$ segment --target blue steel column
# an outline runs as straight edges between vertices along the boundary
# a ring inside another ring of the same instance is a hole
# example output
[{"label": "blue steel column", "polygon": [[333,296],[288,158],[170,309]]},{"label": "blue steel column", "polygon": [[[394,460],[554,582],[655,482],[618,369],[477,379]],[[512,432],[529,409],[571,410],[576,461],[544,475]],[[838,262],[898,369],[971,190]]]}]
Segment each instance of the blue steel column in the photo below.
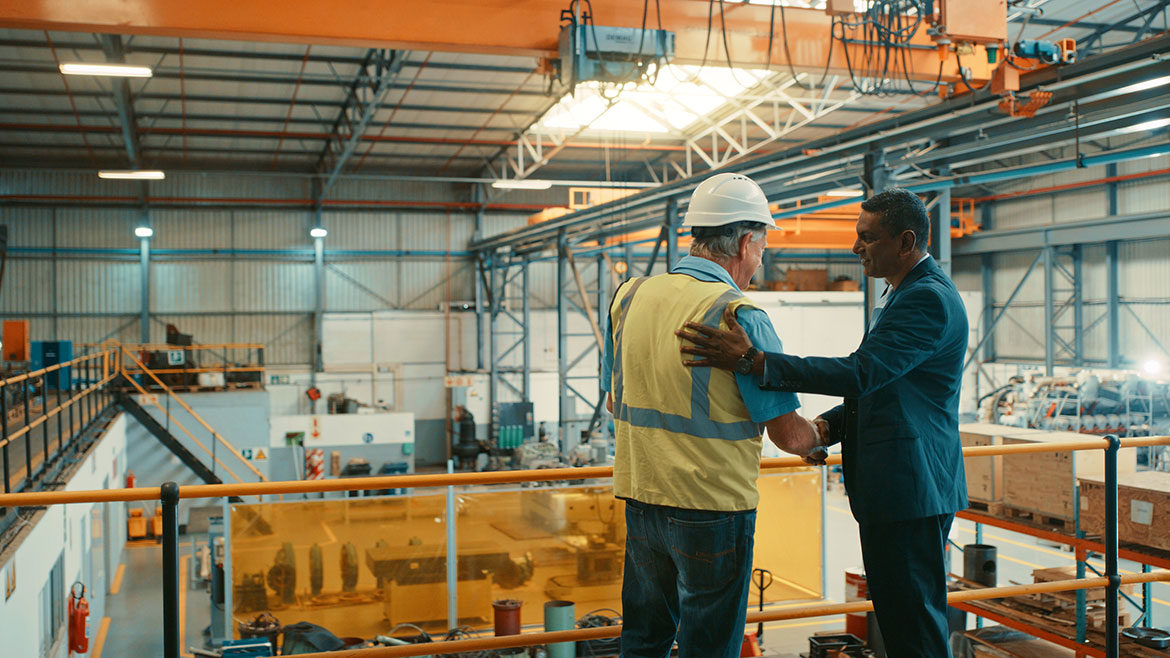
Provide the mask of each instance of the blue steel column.
[{"label": "blue steel column", "polygon": [[530,378],[531,373],[530,354],[531,347],[530,338],[531,334],[530,327],[530,297],[529,260],[525,259],[521,263],[522,307],[521,347],[522,351],[522,379],[521,388],[524,402],[531,401],[530,388]]},{"label": "blue steel column", "polygon": [[556,301],[558,342],[558,385],[560,442],[558,447],[562,451],[566,449],[569,441],[567,421],[574,415],[570,406],[572,401],[567,378],[569,365],[568,344],[568,334],[570,330],[568,319],[568,307],[565,297],[565,290],[571,277],[566,256],[568,244],[563,232],[558,235],[557,246],[557,297]]},{"label": "blue steel column", "polygon": [[665,271],[670,271],[679,258],[678,247],[678,227],[680,223],[678,217],[678,206],[676,198],[672,197],[667,202],[666,210],[665,225],[667,229],[666,235],[667,261],[665,267]]},{"label": "blue steel column", "polygon": [[[311,377],[311,382],[315,387],[317,374],[323,370],[322,363],[323,323],[324,291],[324,279],[323,258],[324,238],[314,238],[314,285],[315,299],[313,317],[313,347]],[[316,402],[312,401],[311,407],[315,412]],[[318,211],[317,225],[320,226],[320,217]]]},{"label": "blue steel column", "polygon": [[[950,277],[952,264],[950,227],[951,221],[951,187],[945,187],[935,193],[935,206],[930,216],[930,232],[929,251],[946,274]],[[944,167],[939,170],[939,176],[950,176],[949,168]]]},{"label": "blue steel column", "polygon": [[[863,160],[863,182],[866,188],[866,197],[871,196],[885,190],[888,185],[889,173],[884,157],[884,151],[878,144],[874,149],[866,153]],[[876,301],[875,292],[876,286],[872,285],[869,276],[863,276],[862,286],[863,296],[863,330],[868,331],[873,307]]]},{"label": "blue steel column", "polygon": [[1108,351],[1108,363],[1110,368],[1119,368],[1121,364],[1120,343],[1120,313],[1118,259],[1118,241],[1108,241],[1106,246],[1107,302],[1107,329]]},{"label": "blue steel column", "polygon": [[[597,283],[596,309],[598,326],[604,339],[607,333],[609,305],[610,298],[607,292],[607,283],[609,276],[606,265],[605,252],[599,252],[596,257]],[[598,402],[600,411],[605,412],[606,393],[601,387],[600,375],[602,371],[602,363],[604,359],[604,345],[598,345],[598,373],[599,377]]]},{"label": "blue steel column", "polygon": [[140,333],[140,341],[144,344],[150,343],[149,309],[150,305],[150,237],[141,237],[140,242],[140,264],[141,286]]},{"label": "blue steel column", "polygon": [[1073,280],[1072,285],[1074,326],[1073,343],[1074,350],[1073,363],[1079,366],[1084,364],[1084,319],[1083,296],[1083,253],[1081,244],[1072,245],[1071,251]]},{"label": "blue steel column", "polygon": [[1118,614],[1120,579],[1118,567],[1118,513],[1117,508],[1118,490],[1117,455],[1121,442],[1116,435],[1107,435],[1109,445],[1105,454],[1105,475],[1106,479],[1105,496],[1105,576],[1108,580],[1106,591],[1105,631],[1106,649],[1105,654],[1106,658],[1117,658],[1119,654],[1119,625]]},{"label": "blue steel column", "polygon": [[[981,254],[981,273],[984,298],[983,309],[982,330],[985,336],[993,331],[995,295],[994,284],[994,255],[990,253]],[[992,227],[993,219],[992,206],[984,203],[981,207],[981,222],[983,230],[988,230]],[[988,339],[984,342],[983,357],[984,362],[994,361],[996,357],[994,340]]]},{"label": "blue steel column", "polygon": [[1042,254],[1044,270],[1044,303],[1045,339],[1045,368],[1046,376],[1052,377],[1054,373],[1055,343],[1055,329],[1053,321],[1054,309],[1054,300],[1053,287],[1055,283],[1054,278],[1054,260],[1055,256],[1053,247],[1044,247]]},{"label": "blue steel column", "polygon": [[[504,286],[499,285],[497,281],[497,271],[495,260],[495,254],[492,254],[484,265],[489,287],[489,334],[488,341],[489,357],[488,361],[490,370],[489,379],[489,409],[494,410],[499,402],[498,390],[500,373],[496,357],[498,340],[498,313]],[[491,423],[489,419],[489,438],[491,435]]]},{"label": "blue steel column", "polygon": [[[474,287],[476,322],[477,370],[482,371],[484,367],[484,338],[483,281],[484,271],[482,258],[477,258],[477,270],[474,276]],[[482,236],[484,213],[482,185],[476,184],[473,188],[473,199],[478,205],[476,211],[472,242],[478,241]]]}]

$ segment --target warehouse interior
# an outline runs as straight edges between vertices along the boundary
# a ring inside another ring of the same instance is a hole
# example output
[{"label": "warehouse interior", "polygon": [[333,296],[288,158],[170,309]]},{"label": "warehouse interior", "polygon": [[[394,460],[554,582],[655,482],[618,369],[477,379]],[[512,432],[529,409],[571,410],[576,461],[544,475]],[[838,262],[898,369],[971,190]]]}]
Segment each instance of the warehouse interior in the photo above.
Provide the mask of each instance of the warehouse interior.
[{"label": "warehouse interior", "polygon": [[[747,297],[766,312],[789,354],[843,357],[858,348],[885,283],[867,278],[853,248],[861,200],[894,185],[921,196],[931,216],[930,254],[957,285],[970,328],[958,411],[964,447],[1045,444],[1053,451],[967,457],[968,500],[950,533],[952,591],[1111,575],[1148,576],[1147,581],[953,603],[950,630],[954,656],[1170,656],[1170,506],[1170,379],[1170,3],[1163,0],[567,0],[252,3],[89,0],[83,3],[12,2],[0,5],[0,427],[4,490],[0,497],[0,627],[10,656],[268,656],[347,647],[396,656],[388,647],[578,629],[603,632],[578,641],[450,645],[471,656],[618,656],[623,564],[625,501],[613,498],[614,424],[600,377],[612,296],[627,278],[663,274],[687,253],[692,235],[682,224],[695,186],[717,172],[743,173],[761,185],[776,223]],[[872,613],[821,608],[866,599],[861,550],[838,468],[789,463],[762,469],[749,610],[770,616],[745,627],[743,656],[886,656]],[[1058,447],[1105,436],[1149,440],[1114,452]],[[801,392],[801,414],[813,418],[842,399]],[[317,625],[337,644],[321,646],[305,625]],[[167,482],[178,484],[178,504],[163,503]],[[225,493],[202,485],[254,485]],[[177,525],[177,554],[163,539]],[[783,456],[765,440],[763,458]],[[380,478],[364,490],[352,478]]]}]

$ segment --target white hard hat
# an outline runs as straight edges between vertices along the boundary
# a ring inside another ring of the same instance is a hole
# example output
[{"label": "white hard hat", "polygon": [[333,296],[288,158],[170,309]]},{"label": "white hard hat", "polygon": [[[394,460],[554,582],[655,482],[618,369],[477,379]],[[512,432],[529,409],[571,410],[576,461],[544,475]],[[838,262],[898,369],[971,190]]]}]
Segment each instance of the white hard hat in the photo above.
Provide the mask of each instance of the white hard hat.
[{"label": "white hard hat", "polygon": [[682,226],[687,227],[716,227],[738,222],[754,222],[764,224],[770,228],[777,228],[763,191],[755,181],[741,174],[731,173],[719,173],[705,180],[697,186],[693,193]]}]

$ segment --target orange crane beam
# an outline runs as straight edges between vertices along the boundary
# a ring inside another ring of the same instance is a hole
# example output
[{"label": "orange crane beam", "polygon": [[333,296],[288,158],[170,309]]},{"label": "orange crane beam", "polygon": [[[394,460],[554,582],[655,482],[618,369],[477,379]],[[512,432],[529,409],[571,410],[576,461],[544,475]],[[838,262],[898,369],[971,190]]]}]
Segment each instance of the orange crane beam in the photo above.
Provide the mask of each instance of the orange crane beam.
[{"label": "orange crane beam", "polygon": [[[373,47],[545,57],[556,57],[560,11],[568,6],[568,0],[446,0],[420,3],[416,0],[335,0],[327,3],[316,0],[260,0],[245,2],[234,0],[88,0],[70,3],[51,0],[8,0],[0,4],[0,27],[6,28]],[[725,24],[727,46],[733,66],[748,68],[787,67],[789,51],[794,69],[812,73],[845,74],[849,69],[840,42],[830,50],[831,17],[822,10],[785,7],[786,30],[782,30],[779,11],[776,15],[771,56],[767,53],[771,6],[723,3],[722,22],[717,2],[708,33],[708,0],[662,0],[661,27],[676,34],[676,63],[726,65],[721,24]],[[959,80],[956,58],[935,51],[923,23],[913,39],[906,65],[913,79],[934,81],[942,61],[942,80],[949,83]],[[632,0],[593,0],[597,26],[642,27],[642,5]],[[975,81],[991,79],[982,45],[962,59]],[[652,2],[646,27],[658,26]],[[853,45],[849,47],[855,66],[862,46]],[[860,32],[846,31],[846,38],[862,39]]]}]

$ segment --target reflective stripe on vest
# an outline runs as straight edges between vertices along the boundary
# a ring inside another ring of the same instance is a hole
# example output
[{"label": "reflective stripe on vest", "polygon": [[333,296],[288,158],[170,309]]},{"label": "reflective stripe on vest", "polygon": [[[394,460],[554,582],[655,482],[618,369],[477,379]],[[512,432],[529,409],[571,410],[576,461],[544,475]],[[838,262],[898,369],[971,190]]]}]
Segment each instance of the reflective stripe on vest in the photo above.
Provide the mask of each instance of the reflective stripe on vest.
[{"label": "reflective stripe on vest", "polygon": [[[629,283],[631,287],[619,304],[620,314],[615,324],[614,341],[614,373],[613,382],[615,419],[637,427],[663,430],[705,439],[739,440],[760,438],[761,434],[760,425],[748,419],[736,422],[720,422],[710,419],[710,390],[711,368],[688,368],[691,378],[690,417],[661,411],[657,409],[636,407],[626,404],[624,399],[623,354],[625,321],[630,304],[638,289],[647,278],[638,278]],[[706,312],[701,321],[707,326],[718,327],[727,304],[741,299],[743,294],[733,289],[729,289],[718,297]]]}]

